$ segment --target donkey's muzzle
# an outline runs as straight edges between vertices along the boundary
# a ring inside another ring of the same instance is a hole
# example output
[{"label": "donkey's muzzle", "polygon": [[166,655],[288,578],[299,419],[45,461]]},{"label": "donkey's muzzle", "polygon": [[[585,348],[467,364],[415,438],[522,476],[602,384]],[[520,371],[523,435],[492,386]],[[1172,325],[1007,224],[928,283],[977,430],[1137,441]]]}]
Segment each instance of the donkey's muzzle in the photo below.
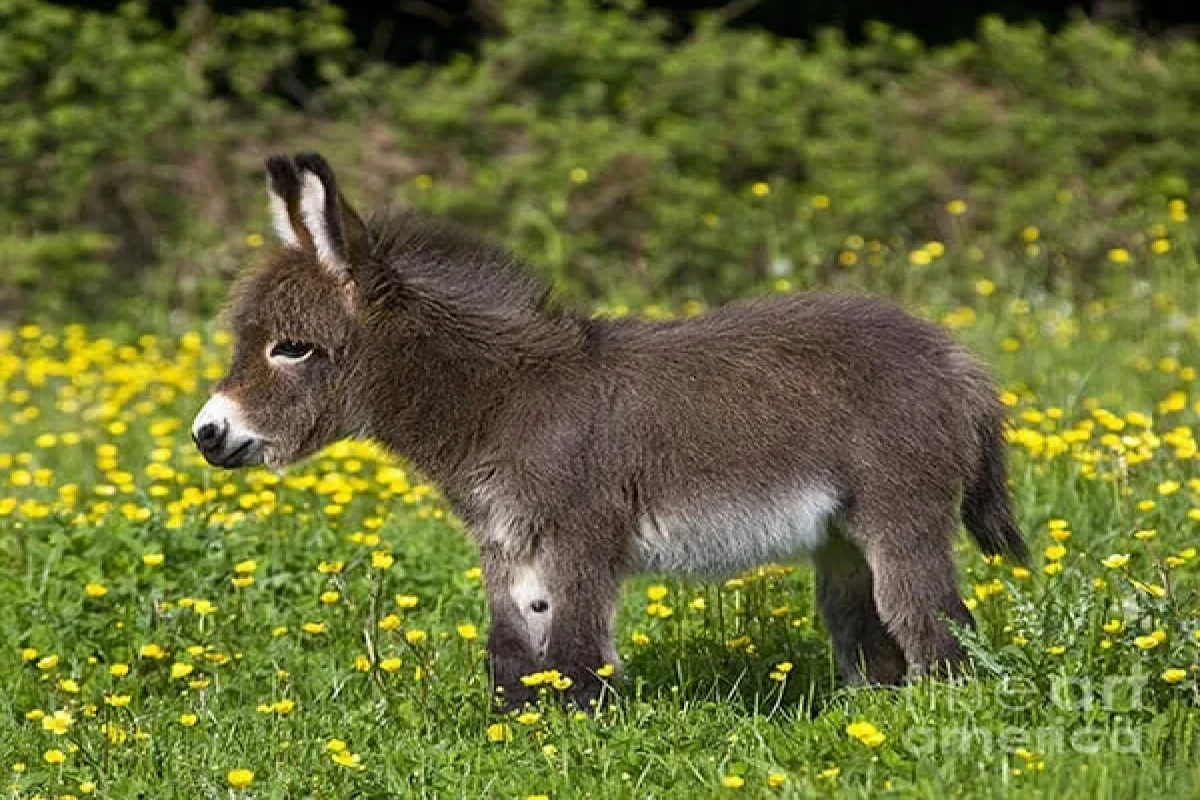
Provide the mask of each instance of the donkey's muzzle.
[{"label": "donkey's muzzle", "polygon": [[192,438],[198,449],[210,465],[231,469],[262,462],[264,441],[244,424],[236,404],[219,394],[211,398],[197,416],[192,428]]}]

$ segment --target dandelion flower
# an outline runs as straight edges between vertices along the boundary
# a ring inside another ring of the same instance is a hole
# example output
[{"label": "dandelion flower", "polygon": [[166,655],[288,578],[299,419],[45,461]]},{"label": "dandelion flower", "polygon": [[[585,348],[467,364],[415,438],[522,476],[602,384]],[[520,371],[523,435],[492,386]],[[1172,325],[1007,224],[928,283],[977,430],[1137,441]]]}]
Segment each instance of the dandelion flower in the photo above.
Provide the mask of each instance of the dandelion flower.
[{"label": "dandelion flower", "polygon": [[1130,559],[1130,554],[1113,554],[1103,559],[1101,563],[1106,567],[1110,569],[1117,569],[1125,567],[1128,563]]},{"label": "dandelion flower", "polygon": [[1158,647],[1165,639],[1165,635],[1161,638],[1154,635],[1143,635],[1135,638],[1134,643],[1139,649],[1148,650]]},{"label": "dandelion flower", "polygon": [[250,786],[253,782],[255,778],[255,773],[249,769],[239,768],[228,771],[226,776],[226,780],[231,787],[238,789],[244,788]]},{"label": "dandelion flower", "polygon": [[872,724],[866,721],[861,720],[850,724],[846,727],[845,731],[850,737],[855,739],[869,747],[876,747],[882,744],[887,737]]},{"label": "dandelion flower", "polygon": [[1183,681],[1187,675],[1187,671],[1180,668],[1170,668],[1161,673],[1162,680],[1170,684],[1175,684]]},{"label": "dandelion flower", "polygon": [[212,602],[202,599],[194,601],[192,609],[197,615],[204,616],[212,614],[217,611],[217,607]]},{"label": "dandelion flower", "polygon": [[739,789],[743,787],[745,782],[743,777],[736,775],[726,775],[721,778],[721,784],[724,788],[733,789]]},{"label": "dandelion flower", "polygon": [[73,716],[67,710],[57,710],[53,714],[42,717],[41,721],[43,729],[55,735],[65,735],[73,722]]},{"label": "dandelion flower", "polygon": [[513,737],[512,731],[510,727],[503,723],[495,723],[488,726],[486,730],[486,736],[489,741],[496,743],[511,741]]},{"label": "dandelion flower", "polygon": [[48,764],[55,765],[60,765],[66,761],[66,754],[62,751],[58,749],[49,749],[43,753],[43,758]]}]

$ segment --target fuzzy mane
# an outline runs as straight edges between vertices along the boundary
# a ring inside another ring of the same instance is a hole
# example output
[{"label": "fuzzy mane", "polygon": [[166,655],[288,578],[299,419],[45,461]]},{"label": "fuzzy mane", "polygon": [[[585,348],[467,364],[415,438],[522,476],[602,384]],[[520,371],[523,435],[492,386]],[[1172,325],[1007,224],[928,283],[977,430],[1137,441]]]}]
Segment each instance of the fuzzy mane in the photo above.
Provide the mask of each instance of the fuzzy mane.
[{"label": "fuzzy mane", "polygon": [[367,223],[370,259],[378,268],[371,271],[364,289],[373,302],[386,306],[414,302],[465,318],[506,318],[528,322],[531,318],[557,317],[558,311],[551,306],[548,288],[534,277],[522,261],[506,249],[477,237],[453,224],[412,211],[390,211],[370,217]]}]

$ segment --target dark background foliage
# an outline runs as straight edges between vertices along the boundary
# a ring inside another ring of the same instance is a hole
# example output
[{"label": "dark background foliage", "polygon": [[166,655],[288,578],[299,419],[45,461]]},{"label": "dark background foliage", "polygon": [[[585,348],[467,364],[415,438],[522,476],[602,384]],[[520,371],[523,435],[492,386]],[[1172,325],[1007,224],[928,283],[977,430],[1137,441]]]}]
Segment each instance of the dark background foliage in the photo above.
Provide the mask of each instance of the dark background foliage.
[{"label": "dark background foliage", "polygon": [[[693,4],[556,0],[370,4],[123,3],[62,5],[36,0],[0,1],[0,320],[44,315],[109,319],[171,311],[179,321],[211,312],[229,278],[261,248],[265,224],[261,161],[274,150],[320,149],[335,162],[350,196],[363,205],[414,204],[500,239],[531,260],[571,300],[627,303],[721,301],[782,280],[795,285],[847,285],[904,295],[928,284],[952,297],[981,278],[1085,295],[1106,278],[1109,251],[1130,250],[1133,275],[1154,263],[1141,257],[1152,221],[1165,218],[1169,202],[1193,199],[1200,169],[1200,49],[1173,8],[1152,3],[1030,4],[1005,3],[913,4],[745,2]],[[939,280],[925,281],[910,253],[929,244]]]},{"label": "dark background foliage", "polygon": [[[910,31],[929,44],[948,43],[973,36],[979,19],[992,14],[1010,22],[1035,21],[1054,31],[1075,15],[1130,24],[1149,32],[1192,35],[1200,15],[1194,6],[1174,0],[969,0],[950,4],[941,0],[913,0],[901,3],[885,0],[650,0],[645,7],[661,12],[671,23],[669,36],[680,38],[692,31],[696,12],[717,12],[729,26],[760,28],[788,38],[810,38],[824,28],[838,28],[852,40],[861,40],[865,22],[881,22]],[[342,0],[336,4],[346,12],[347,28],[353,33],[356,47],[376,57],[400,64],[443,58],[455,52],[475,52],[481,39],[505,32],[503,0],[393,0],[382,2]],[[218,0],[206,4],[217,14],[231,14],[243,11],[302,7],[302,3]],[[146,4],[152,16],[168,26],[189,3],[153,0]],[[114,11],[118,1],[63,3],[81,9]]]}]

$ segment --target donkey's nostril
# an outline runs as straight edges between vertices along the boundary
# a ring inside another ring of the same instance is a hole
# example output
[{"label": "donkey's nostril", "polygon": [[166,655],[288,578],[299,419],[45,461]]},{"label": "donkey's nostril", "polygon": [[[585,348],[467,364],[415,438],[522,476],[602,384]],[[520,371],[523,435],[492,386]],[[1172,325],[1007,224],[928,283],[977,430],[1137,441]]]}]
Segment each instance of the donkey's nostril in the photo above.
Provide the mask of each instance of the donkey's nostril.
[{"label": "donkey's nostril", "polygon": [[214,423],[206,423],[198,428],[195,433],[195,439],[198,444],[205,445],[215,442],[221,438],[222,429]]}]

